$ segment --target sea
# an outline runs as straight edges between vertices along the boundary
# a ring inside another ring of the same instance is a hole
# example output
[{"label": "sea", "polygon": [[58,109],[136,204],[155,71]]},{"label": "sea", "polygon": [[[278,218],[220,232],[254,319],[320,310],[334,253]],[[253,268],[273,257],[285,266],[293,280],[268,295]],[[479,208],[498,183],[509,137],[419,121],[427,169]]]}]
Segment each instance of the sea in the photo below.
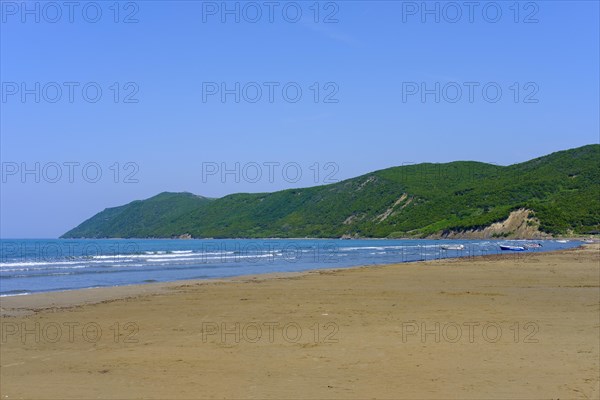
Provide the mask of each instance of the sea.
[{"label": "sea", "polygon": [[[525,253],[552,251],[580,246],[582,242],[549,240],[535,241],[511,240],[386,240],[292,239],[262,239],[150,240],[102,239],[94,240],[38,239],[0,239],[0,296],[25,295],[42,292],[62,291],[87,288],[108,287],[185,280],[206,280],[248,275],[376,265],[497,254],[517,259]],[[523,246],[538,243],[543,247],[529,249],[525,252],[500,251],[499,245]],[[443,250],[442,245],[464,245],[464,250]]]}]

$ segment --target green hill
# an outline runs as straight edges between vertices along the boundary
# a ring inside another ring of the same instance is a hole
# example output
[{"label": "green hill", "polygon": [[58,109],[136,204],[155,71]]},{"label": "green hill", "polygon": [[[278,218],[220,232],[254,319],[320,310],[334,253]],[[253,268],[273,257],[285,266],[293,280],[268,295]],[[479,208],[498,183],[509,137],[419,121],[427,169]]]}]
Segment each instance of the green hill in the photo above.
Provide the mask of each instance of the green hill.
[{"label": "green hill", "polygon": [[548,234],[584,234],[600,231],[600,145],[590,145],[559,152],[522,163],[504,167],[476,162],[455,162],[444,164],[422,164],[389,168],[330,185],[257,194],[234,194],[218,199],[209,199],[187,193],[164,193],[146,200],[104,210],[61,237],[65,238],[132,237],[173,237],[186,234],[199,238],[266,237],[340,237],[344,235],[363,237],[395,237],[440,235],[482,229],[496,222],[505,220],[514,211],[520,209],[531,210],[527,224]]},{"label": "green hill", "polygon": [[189,193],[169,193],[165,192],[145,200],[138,200],[122,206],[106,209],[88,220],[73,230],[66,233],[63,237],[161,237],[170,237],[176,234],[176,230],[169,230],[172,225],[182,216],[190,213],[212,200]]}]

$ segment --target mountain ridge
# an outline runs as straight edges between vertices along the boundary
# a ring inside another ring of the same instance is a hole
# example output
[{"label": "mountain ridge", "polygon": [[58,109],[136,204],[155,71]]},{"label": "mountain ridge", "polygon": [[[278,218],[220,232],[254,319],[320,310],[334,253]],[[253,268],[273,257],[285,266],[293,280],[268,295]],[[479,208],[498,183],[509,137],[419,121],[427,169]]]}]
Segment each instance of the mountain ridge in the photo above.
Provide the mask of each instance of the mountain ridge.
[{"label": "mountain ridge", "polygon": [[[284,190],[270,193],[237,193],[214,199],[187,193],[164,192],[145,200],[137,200],[121,206],[105,209],[64,234],[61,238],[169,238],[173,237],[224,238],[314,237],[319,238],[356,237],[370,238],[419,237],[460,237],[461,232],[477,232],[508,219],[514,211],[527,210],[518,214],[522,225],[535,227],[539,235],[586,234],[600,231],[600,145],[595,144],[561,151],[509,166],[500,166],[474,161],[457,161],[439,164],[425,163],[383,169],[328,185]],[[514,232],[497,231],[498,237],[515,237]]]}]

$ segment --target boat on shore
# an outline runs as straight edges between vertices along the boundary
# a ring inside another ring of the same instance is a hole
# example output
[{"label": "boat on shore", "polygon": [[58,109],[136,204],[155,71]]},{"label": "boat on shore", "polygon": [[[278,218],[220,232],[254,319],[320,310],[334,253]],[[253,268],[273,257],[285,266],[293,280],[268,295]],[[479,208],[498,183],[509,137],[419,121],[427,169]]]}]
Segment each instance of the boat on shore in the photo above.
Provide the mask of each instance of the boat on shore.
[{"label": "boat on shore", "polygon": [[526,248],[523,246],[519,246],[503,245],[499,245],[500,249],[504,251],[526,251]]},{"label": "boat on shore", "polygon": [[448,245],[442,245],[440,246],[441,250],[464,250],[465,248],[465,246],[461,244],[454,245],[450,244]]},{"label": "boat on shore", "polygon": [[541,243],[528,243],[523,246],[523,247],[527,248],[526,249],[539,248],[543,247]]}]

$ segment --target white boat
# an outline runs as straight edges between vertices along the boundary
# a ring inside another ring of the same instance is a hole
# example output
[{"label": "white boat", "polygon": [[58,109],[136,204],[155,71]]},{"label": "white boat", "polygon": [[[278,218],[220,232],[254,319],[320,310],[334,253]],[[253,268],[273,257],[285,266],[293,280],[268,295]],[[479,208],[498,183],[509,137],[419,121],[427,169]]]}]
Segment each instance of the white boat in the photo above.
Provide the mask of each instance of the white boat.
[{"label": "white boat", "polygon": [[450,244],[448,245],[442,245],[439,247],[443,250],[464,250],[465,246],[461,244],[455,245]]},{"label": "white boat", "polygon": [[541,248],[542,246],[542,244],[538,243],[529,243],[524,245],[524,247],[528,249],[533,248]]},{"label": "white boat", "polygon": [[567,243],[570,241],[566,240],[556,240],[557,243]]}]

